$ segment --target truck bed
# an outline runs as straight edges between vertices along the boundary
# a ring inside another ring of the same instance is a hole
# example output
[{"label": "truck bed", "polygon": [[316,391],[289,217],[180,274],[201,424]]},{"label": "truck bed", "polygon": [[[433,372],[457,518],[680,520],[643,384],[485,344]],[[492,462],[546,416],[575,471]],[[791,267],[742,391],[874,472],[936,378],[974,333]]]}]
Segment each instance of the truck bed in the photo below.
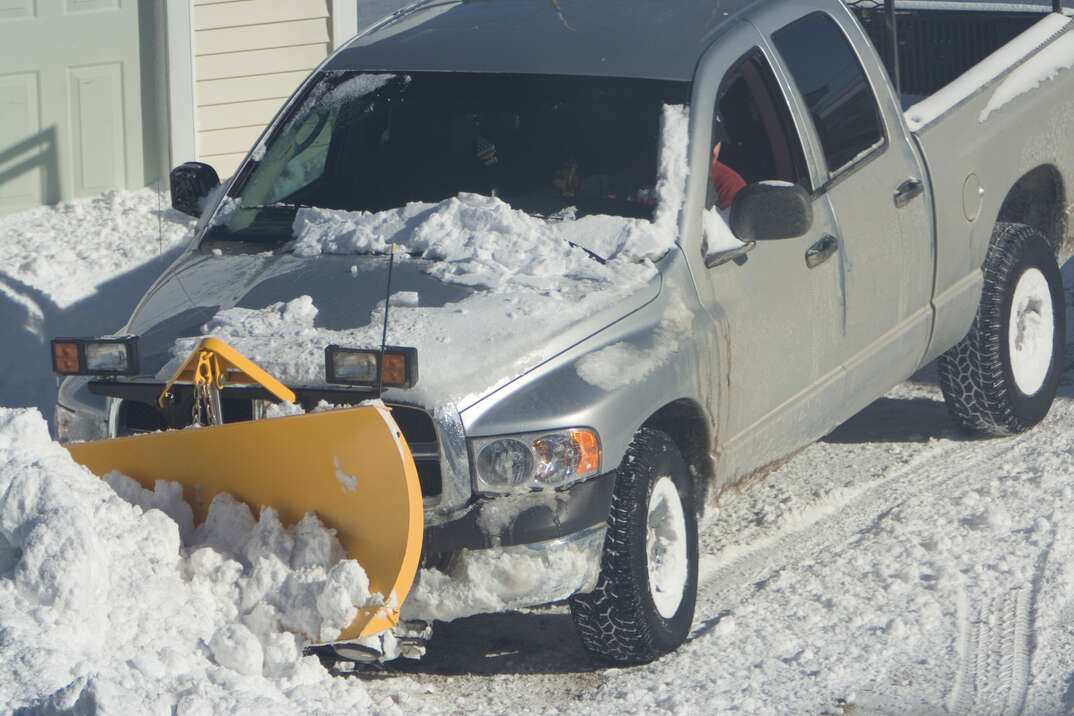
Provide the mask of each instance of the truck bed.
[{"label": "truck bed", "polygon": [[[935,273],[934,294],[936,325],[930,352],[953,345],[968,331],[980,296],[983,264],[996,222],[1013,221],[1032,225],[1050,239],[1062,264],[1074,251],[1068,225],[1067,209],[1074,201],[1067,178],[1074,176],[1074,52],[1074,21],[1064,14],[1030,15],[1035,21],[944,86],[906,108],[906,121],[924,158],[934,198]],[[928,33],[900,39],[902,56],[918,53],[911,43]],[[962,57],[980,53],[987,45],[969,43],[962,48]],[[915,12],[913,21],[924,27],[932,11]],[[905,91],[921,88],[912,84],[904,88],[904,100],[912,95]],[[981,13],[979,18],[997,17],[995,13]],[[963,19],[976,13],[958,13]]]}]

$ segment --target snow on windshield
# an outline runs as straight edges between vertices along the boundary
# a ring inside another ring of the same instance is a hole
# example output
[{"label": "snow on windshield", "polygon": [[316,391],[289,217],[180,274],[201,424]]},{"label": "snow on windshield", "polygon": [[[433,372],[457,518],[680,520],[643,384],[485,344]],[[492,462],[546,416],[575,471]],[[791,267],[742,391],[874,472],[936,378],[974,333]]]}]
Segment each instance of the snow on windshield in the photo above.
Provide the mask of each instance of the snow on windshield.
[{"label": "snow on windshield", "polygon": [[[686,188],[688,109],[670,105],[664,110],[657,211],[652,222],[620,217],[591,217],[554,224],[515,210],[494,197],[464,194],[435,205],[412,205],[392,211],[372,213],[311,209],[298,212],[296,253],[307,256],[323,253],[385,253],[393,243],[400,248],[395,261],[411,261],[410,252],[434,260],[423,269],[440,280],[473,288],[475,293],[446,306],[423,306],[412,297],[392,302],[388,342],[418,348],[422,378],[407,396],[431,405],[471,402],[551,358],[559,350],[556,339],[573,325],[621,303],[656,279],[655,260],[674,246]],[[373,307],[367,324],[358,328],[331,330],[317,325],[318,308],[308,295],[257,309],[229,308],[201,327],[203,334],[221,338],[288,385],[324,384],[323,349],[330,344],[372,349],[380,346],[385,302]],[[157,373],[161,379],[169,378],[201,337],[180,338],[172,348],[172,360]],[[594,228],[593,247],[609,258],[600,261],[580,246],[586,226]]]},{"label": "snow on windshield", "polygon": [[573,212],[564,212],[557,221],[547,221],[515,209],[497,198],[464,193],[439,203],[411,203],[402,208],[376,212],[304,208],[297,212],[293,227],[295,254],[307,256],[323,253],[346,254],[386,253],[391,245],[449,265],[436,269],[446,281],[459,276],[469,277],[462,282],[472,285],[475,274],[489,287],[503,283],[502,272],[520,276],[544,275],[555,278],[590,258],[570,246],[582,247],[606,259],[657,260],[675,245],[687,179],[688,109],[682,106],[665,106],[662,121],[662,142],[655,195],[656,207],[653,220],[596,215],[575,219]]}]

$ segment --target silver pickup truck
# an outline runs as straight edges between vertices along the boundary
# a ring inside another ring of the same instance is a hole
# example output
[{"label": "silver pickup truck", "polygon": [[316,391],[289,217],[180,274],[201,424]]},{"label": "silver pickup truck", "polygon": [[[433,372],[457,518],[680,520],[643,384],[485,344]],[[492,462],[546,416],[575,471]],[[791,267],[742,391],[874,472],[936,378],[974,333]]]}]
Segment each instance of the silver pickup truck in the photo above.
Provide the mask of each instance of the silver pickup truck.
[{"label": "silver pickup truck", "polygon": [[[1064,294],[1058,266],[1072,251],[1067,220],[1074,184],[1074,32],[1062,13],[1044,14],[940,90],[897,89],[861,21],[839,0],[759,0],[434,2],[403,10],[354,39],[319,67],[283,108],[234,176],[220,188],[212,167],[191,162],[172,172],[174,207],[201,217],[192,243],[149,291],[122,332],[140,338],[141,366],[134,377],[66,380],[61,387],[56,422],[61,440],[87,439],[182,427],[190,422],[189,404],[158,408],[161,372],[178,340],[201,334],[222,310],[263,310],[308,295],[320,311],[307,329],[370,329],[379,339],[385,292],[389,213],[397,233],[427,215],[410,203],[455,201],[478,228],[510,232],[481,218],[495,199],[549,227],[610,218],[635,228],[670,216],[673,241],[658,252],[619,251],[649,273],[641,283],[583,316],[543,288],[540,312],[569,316],[557,326],[517,306],[461,324],[456,306],[488,288],[466,285],[448,256],[407,248],[395,263],[394,288],[410,296],[399,309],[449,332],[419,346],[420,380],[382,391],[415,454],[425,500],[424,570],[405,616],[428,620],[568,600],[581,638],[592,654],[618,662],[645,662],[677,648],[690,632],[698,580],[698,515],[736,483],[821,437],[936,358],[952,419],[968,430],[998,435],[1025,431],[1044,419],[1056,394],[1065,344]],[[294,227],[320,210],[347,212],[350,234],[321,252],[296,250]],[[324,372],[288,380],[304,405],[355,403],[378,395],[332,383]],[[253,390],[228,387],[221,406],[228,422],[261,417],[267,402]],[[659,158],[675,140],[684,154],[683,192],[657,193]],[[611,255],[578,231],[563,233],[596,271],[612,264]],[[668,131],[669,107],[684,113],[680,136]],[[436,344],[471,348],[438,361]]]}]

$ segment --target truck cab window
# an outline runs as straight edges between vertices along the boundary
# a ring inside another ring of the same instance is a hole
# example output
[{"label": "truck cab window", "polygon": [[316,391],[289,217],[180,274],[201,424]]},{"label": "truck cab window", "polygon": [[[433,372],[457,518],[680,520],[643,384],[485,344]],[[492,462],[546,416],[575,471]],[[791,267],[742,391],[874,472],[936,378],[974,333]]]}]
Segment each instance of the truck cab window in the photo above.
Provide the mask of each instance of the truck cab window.
[{"label": "truck cab window", "polygon": [[787,103],[782,95],[770,66],[760,50],[754,50],[736,64],[725,78],[720,89],[714,115],[712,158],[707,206],[716,206],[726,212],[737,189],[746,184],[770,180],[777,180],[808,186],[802,147],[792,121]]},{"label": "truck cab window", "polygon": [[818,11],[801,19],[774,33],[773,40],[787,65],[809,110],[823,149],[830,173],[834,175],[885,140],[878,104],[862,66],[847,38],[832,18]]}]

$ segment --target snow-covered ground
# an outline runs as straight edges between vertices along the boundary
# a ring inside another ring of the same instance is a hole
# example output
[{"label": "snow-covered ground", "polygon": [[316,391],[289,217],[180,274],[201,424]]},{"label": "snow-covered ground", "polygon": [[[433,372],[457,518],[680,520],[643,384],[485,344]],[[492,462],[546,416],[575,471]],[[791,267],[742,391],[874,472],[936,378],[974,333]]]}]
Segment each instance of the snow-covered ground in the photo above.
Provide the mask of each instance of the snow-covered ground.
[{"label": "snow-covered ground", "polygon": [[975,441],[953,430],[931,372],[923,372],[741,494],[730,496],[702,528],[702,582],[692,638],[681,650],[649,666],[612,670],[592,664],[576,641],[566,611],[475,617],[441,627],[425,661],[405,669],[419,682],[436,688],[444,708],[482,712],[884,714],[1057,714],[1074,712],[1074,370],[1068,370],[1053,413],[1043,425],[1022,437]]},{"label": "snow-covered ground", "polygon": [[[564,609],[474,617],[439,627],[426,660],[391,664],[375,672],[332,678],[313,662],[296,660],[276,624],[242,618],[257,559],[213,547],[209,536],[190,534],[180,550],[181,529],[162,514],[129,506],[96,480],[82,487],[33,414],[5,414],[0,424],[0,714],[55,693],[36,706],[126,712],[181,702],[180,713],[348,710],[390,713],[658,713],[1053,714],[1074,712],[1074,369],[1072,362],[1049,420],[1027,435],[997,440],[972,440],[953,429],[928,369],[740,494],[728,496],[702,527],[703,577],[693,635],[686,647],[650,666],[622,669],[593,664],[581,649]],[[101,333],[116,328],[180,241],[187,223],[166,211],[164,255],[159,257],[157,198],[141,191],[0,219],[0,405],[48,407],[54,385],[48,373],[46,338],[61,333]],[[1074,263],[1063,270],[1068,286],[1074,285]],[[68,539],[47,540],[48,524]],[[151,583],[158,600],[138,599]],[[147,495],[127,495],[133,502],[154,505]],[[47,251],[56,259],[35,263],[30,259]]]},{"label": "snow-covered ground", "polygon": [[194,220],[170,209],[169,195],[146,189],[134,192],[110,192],[100,196],[0,217],[0,405],[37,407],[47,418],[52,418],[56,389],[48,352],[48,340],[53,337],[107,335],[120,327],[153,280],[167,267],[190,232]]}]

